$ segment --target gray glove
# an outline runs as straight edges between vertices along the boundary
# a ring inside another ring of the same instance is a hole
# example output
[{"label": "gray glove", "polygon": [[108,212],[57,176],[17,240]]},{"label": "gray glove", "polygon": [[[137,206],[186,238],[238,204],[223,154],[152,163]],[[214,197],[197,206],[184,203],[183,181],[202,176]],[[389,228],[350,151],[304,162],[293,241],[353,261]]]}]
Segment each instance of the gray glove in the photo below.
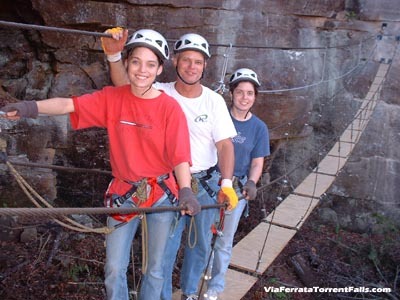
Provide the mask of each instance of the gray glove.
[{"label": "gray glove", "polygon": [[246,198],[248,198],[248,200],[253,200],[256,198],[257,194],[257,190],[256,183],[252,180],[248,180],[243,187],[243,191],[247,192],[246,193]]},{"label": "gray glove", "polygon": [[23,118],[36,118],[38,115],[38,107],[36,101],[20,101],[22,102],[8,104],[1,108],[0,109],[0,110],[5,112],[18,111],[17,115]]},{"label": "gray glove", "polygon": [[178,197],[180,206],[185,207],[189,212],[190,210],[190,215],[194,216],[195,215],[200,212],[201,208],[201,207],[197,199],[192,190],[188,187],[185,187],[179,190],[179,192]]}]

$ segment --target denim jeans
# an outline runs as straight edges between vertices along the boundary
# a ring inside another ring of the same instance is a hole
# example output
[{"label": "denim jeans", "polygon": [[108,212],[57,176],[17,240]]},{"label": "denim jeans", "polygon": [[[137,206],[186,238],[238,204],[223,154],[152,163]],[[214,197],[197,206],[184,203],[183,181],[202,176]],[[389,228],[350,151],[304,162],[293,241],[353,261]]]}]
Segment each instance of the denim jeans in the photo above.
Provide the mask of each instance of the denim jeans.
[{"label": "denim jeans", "polygon": [[[129,300],[127,280],[126,274],[130,259],[130,251],[132,242],[138,228],[141,219],[137,217],[128,223],[118,228],[106,236],[106,253],[105,276],[105,284],[108,300]],[[163,263],[165,247],[170,231],[171,224],[173,223],[175,212],[167,211],[168,212],[152,213],[146,213],[148,237],[148,243],[147,247],[148,255],[147,270],[143,277],[140,292],[140,299],[149,300],[159,300],[164,280],[163,271]],[[169,200],[165,195],[153,206],[172,206]],[[109,217],[107,222],[109,227],[113,227],[121,222]],[[128,199],[121,207],[132,207],[132,200]]]},{"label": "denim jeans", "polygon": [[[185,245],[183,265],[181,270],[180,279],[182,293],[186,295],[196,294],[202,275],[206,268],[211,249],[211,242],[212,234],[211,227],[215,222],[218,215],[218,209],[204,209],[194,217],[195,225],[197,232],[197,239],[194,241],[194,235],[193,228],[190,234],[192,238],[190,242],[197,242],[192,249],[185,240]],[[181,216],[175,228],[174,227],[168,240],[165,253],[164,268],[164,275],[165,279],[161,297],[164,300],[172,300],[172,275],[177,253],[180,247],[182,234],[185,228],[189,229],[192,216]],[[210,196],[200,183],[198,183],[198,189],[197,198],[201,206],[205,205],[216,204],[216,193],[214,197]],[[210,179],[207,180],[208,185],[215,193],[219,190],[218,182],[220,174],[214,170]],[[195,178],[202,176],[204,171],[191,175]]]},{"label": "denim jeans", "polygon": [[[213,290],[219,293],[223,292],[225,285],[225,275],[227,271],[230,261],[232,253],[233,240],[242,214],[246,207],[249,201],[243,199],[239,200],[238,204],[233,210],[225,212],[224,226],[223,231],[223,235],[217,237],[214,248],[212,268],[211,269],[211,279],[207,282],[208,290]],[[239,199],[242,195],[241,191],[236,187],[236,191]],[[244,184],[247,180],[247,176],[240,181]]]}]

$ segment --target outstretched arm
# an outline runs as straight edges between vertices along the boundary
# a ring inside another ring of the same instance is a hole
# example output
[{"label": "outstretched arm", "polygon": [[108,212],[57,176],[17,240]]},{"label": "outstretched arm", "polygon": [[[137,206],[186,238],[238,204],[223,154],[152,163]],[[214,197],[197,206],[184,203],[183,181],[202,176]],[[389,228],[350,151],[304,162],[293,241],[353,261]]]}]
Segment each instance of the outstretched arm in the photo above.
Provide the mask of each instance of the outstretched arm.
[{"label": "outstretched arm", "polygon": [[38,107],[38,112],[43,114],[52,115],[61,115],[70,113],[75,111],[73,102],[72,98],[54,98],[45,100],[39,101],[36,102],[36,103]]},{"label": "outstretched arm", "polygon": [[16,103],[8,104],[0,109],[1,111],[5,112],[4,117],[11,120],[16,120],[20,118],[36,118],[39,113],[50,115],[60,115],[69,113],[74,112],[74,106],[72,98],[52,98],[47,100],[37,101],[23,101]]}]

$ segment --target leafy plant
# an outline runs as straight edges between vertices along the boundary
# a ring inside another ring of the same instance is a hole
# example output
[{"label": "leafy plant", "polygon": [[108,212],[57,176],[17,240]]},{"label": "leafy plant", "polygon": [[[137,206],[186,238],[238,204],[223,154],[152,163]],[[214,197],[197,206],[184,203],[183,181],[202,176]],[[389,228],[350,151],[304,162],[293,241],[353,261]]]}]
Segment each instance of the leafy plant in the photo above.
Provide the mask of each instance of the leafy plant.
[{"label": "leafy plant", "polygon": [[345,16],[347,20],[354,20],[359,18],[357,13],[353,11],[350,11],[350,10],[346,12]]},{"label": "leafy plant", "polygon": [[271,294],[273,298],[273,299],[280,300],[288,300],[290,299],[290,295],[288,293],[284,292],[275,292]]},{"label": "leafy plant", "polygon": [[68,271],[68,276],[74,281],[79,281],[80,277],[80,276],[85,275],[90,273],[88,265],[86,264],[80,265],[82,264],[73,264],[75,265],[71,265]]}]

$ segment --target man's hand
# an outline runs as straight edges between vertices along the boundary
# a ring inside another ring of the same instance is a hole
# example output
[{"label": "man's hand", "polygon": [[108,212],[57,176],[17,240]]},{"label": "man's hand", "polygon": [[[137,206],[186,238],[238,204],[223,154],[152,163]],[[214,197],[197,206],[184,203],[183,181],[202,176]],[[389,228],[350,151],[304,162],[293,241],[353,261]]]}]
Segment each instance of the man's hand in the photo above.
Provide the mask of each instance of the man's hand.
[{"label": "man's hand", "polygon": [[107,60],[111,62],[115,62],[121,59],[121,53],[123,50],[127,40],[128,36],[128,30],[120,27],[116,27],[107,30],[104,32],[112,35],[112,38],[102,37],[101,38],[101,42],[104,53],[107,55]]},{"label": "man's hand", "polygon": [[227,209],[230,210],[234,209],[237,205],[238,201],[238,199],[237,195],[235,191],[232,187],[221,187],[220,191],[218,192],[217,199],[218,203],[226,203],[227,205]]},{"label": "man's hand", "polygon": [[187,214],[193,216],[197,214],[201,211],[201,207],[197,199],[192,190],[188,187],[183,188],[179,190],[178,198],[180,206],[187,208],[185,209],[187,210],[182,210],[182,215]]},{"label": "man's hand", "polygon": [[256,198],[257,194],[257,190],[256,183],[252,180],[248,180],[243,187],[243,195],[244,195],[246,200],[253,200]]},{"label": "man's hand", "polygon": [[0,107],[0,111],[1,111],[5,112],[6,113],[1,115],[5,117],[6,118],[12,120],[16,120],[22,117],[23,118],[36,118],[38,115],[38,107],[36,101],[23,101],[16,103],[8,104],[1,108]]}]

